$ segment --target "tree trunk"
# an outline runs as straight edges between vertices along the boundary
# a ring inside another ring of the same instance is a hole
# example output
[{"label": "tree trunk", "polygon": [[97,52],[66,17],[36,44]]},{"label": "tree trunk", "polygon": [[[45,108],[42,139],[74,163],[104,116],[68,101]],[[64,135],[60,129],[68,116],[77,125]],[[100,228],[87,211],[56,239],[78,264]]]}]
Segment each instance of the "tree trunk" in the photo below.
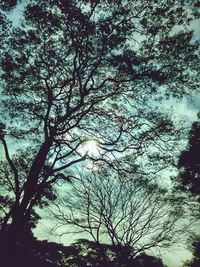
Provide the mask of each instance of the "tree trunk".
[{"label": "tree trunk", "polygon": [[45,161],[50,148],[52,144],[52,139],[48,139],[47,141],[43,143],[37,155],[34,160],[24,186],[23,197],[21,201],[18,205],[14,205],[10,215],[10,218],[12,218],[12,221],[8,231],[10,231],[17,237],[30,231],[30,227],[28,227],[30,218],[30,212],[27,212],[32,199],[37,194],[38,182],[39,176],[44,165],[45,165]]}]

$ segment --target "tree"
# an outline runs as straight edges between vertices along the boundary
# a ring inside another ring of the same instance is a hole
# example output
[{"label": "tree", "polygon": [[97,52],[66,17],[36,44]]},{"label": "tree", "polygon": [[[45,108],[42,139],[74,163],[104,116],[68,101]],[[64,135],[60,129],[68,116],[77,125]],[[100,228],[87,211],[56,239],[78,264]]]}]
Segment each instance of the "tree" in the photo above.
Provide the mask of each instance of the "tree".
[{"label": "tree", "polygon": [[200,201],[200,113],[198,116],[198,120],[193,123],[192,126],[191,130],[189,134],[188,146],[186,150],[181,153],[179,160],[178,165],[180,169],[180,175],[181,183],[183,187],[183,189],[190,191],[193,195],[197,196],[198,201]]},{"label": "tree", "polygon": [[97,267],[142,267],[146,266],[153,267],[163,267],[161,259],[153,257],[148,255],[142,254],[137,257],[132,261],[124,258],[124,266],[120,265],[120,262],[112,246],[107,244],[98,244],[89,240],[81,239],[72,244],[68,246],[64,246],[60,244],[53,242],[42,241],[35,239],[30,240],[26,240],[22,245],[18,243],[16,253],[12,250],[10,250],[10,257],[8,257],[2,261],[2,256],[1,259],[1,263],[5,266],[19,266],[24,267],[28,266],[33,267],[37,266],[40,267],[84,267],[88,266]]},{"label": "tree", "polygon": [[[142,267],[146,266],[153,267],[163,267],[162,261],[158,258],[153,257],[145,254],[141,254],[131,261],[124,254],[124,264],[118,258],[115,250],[112,245],[104,244],[98,244],[94,242],[84,239],[80,239],[69,247],[66,248],[66,266],[70,266],[77,267],[82,266],[105,267]],[[123,247],[118,249],[124,249]]]},{"label": "tree", "polygon": [[[2,209],[1,228],[20,234],[28,228],[36,206],[45,204],[54,198],[52,187],[59,180],[70,181],[72,167],[79,166],[80,162],[104,162],[116,172],[136,172],[136,164],[141,164],[142,157],[148,159],[164,163],[163,150],[168,158],[169,153],[174,150],[174,141],[179,138],[172,122],[165,114],[155,108],[157,100],[170,95],[181,97],[184,93],[197,88],[198,80],[198,43],[192,41],[192,32],[185,30],[178,33],[173,32],[177,25],[185,26],[198,15],[196,1],[154,1],[134,1],[94,1],[34,0],[25,8],[23,25],[13,29],[4,49],[1,61],[2,75],[2,86],[4,94],[2,114],[7,128],[1,138],[7,163],[1,163],[1,183],[6,189],[2,195]],[[92,155],[82,148],[91,139],[96,142],[100,155]],[[8,140],[14,140],[19,156],[11,157]],[[160,166],[146,164],[143,172],[150,173],[160,171]]]},{"label": "tree", "polygon": [[[198,202],[200,202],[200,114],[198,114],[197,119],[192,125],[191,129],[189,133],[189,137],[187,149],[181,153],[178,164],[179,168],[179,174],[180,174],[178,178],[180,179],[179,183],[180,183],[179,187],[183,190],[191,193],[195,197]],[[191,267],[195,267],[199,266],[200,262],[200,238],[197,236],[192,238],[192,245],[190,248],[194,255],[191,261],[187,261],[184,266]],[[199,208],[197,217],[199,217]]]},{"label": "tree", "polygon": [[6,18],[6,12],[8,12],[12,10],[17,4],[17,0],[10,0],[4,1],[6,0],[1,0],[0,3],[0,26],[1,24],[0,33],[0,51],[3,47],[3,46],[7,33],[8,30],[9,32],[9,26],[10,26]]},{"label": "tree", "polygon": [[137,177],[128,175],[123,177],[113,177],[110,172],[106,173],[99,170],[99,173],[95,172],[93,175],[81,176],[79,180],[73,181],[69,189],[63,192],[63,197],[57,199],[56,207],[52,207],[52,213],[55,218],[57,223],[53,229],[53,233],[56,229],[61,236],[68,233],[80,233],[85,232],[89,234],[95,242],[99,243],[106,242],[112,245],[117,255],[122,259],[128,254],[127,258],[133,259],[138,255],[151,248],[158,247],[167,247],[178,240],[183,241],[187,234],[189,217],[184,221],[185,214],[188,214],[187,205],[182,205],[185,200],[183,196],[174,196],[174,192],[171,192],[157,185],[155,181],[149,180],[141,176]]},{"label": "tree", "polygon": [[193,251],[193,257],[191,261],[187,261],[184,265],[186,267],[198,267],[200,263],[200,238],[198,237],[197,237],[193,239],[192,246],[191,250]]},{"label": "tree", "polygon": [[10,0],[4,1],[6,0],[1,0],[0,3],[0,8],[4,11],[9,11],[17,5],[17,3],[21,2],[20,1],[14,0]]}]

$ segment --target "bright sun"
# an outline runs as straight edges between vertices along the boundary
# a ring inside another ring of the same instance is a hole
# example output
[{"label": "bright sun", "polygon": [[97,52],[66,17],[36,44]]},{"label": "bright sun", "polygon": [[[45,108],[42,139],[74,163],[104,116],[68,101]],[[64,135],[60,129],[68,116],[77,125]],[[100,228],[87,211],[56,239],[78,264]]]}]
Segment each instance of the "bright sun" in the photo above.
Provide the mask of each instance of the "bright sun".
[{"label": "bright sun", "polygon": [[93,157],[95,157],[99,155],[100,153],[98,145],[96,141],[94,140],[88,140],[90,141],[86,141],[81,150],[82,150],[85,155],[87,152],[88,156]]}]

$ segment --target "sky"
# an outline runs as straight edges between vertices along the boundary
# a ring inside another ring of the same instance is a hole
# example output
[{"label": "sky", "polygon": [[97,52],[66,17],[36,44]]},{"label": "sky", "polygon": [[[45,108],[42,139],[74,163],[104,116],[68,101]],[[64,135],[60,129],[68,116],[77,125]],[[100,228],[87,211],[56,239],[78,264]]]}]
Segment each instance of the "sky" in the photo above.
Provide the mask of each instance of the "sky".
[{"label": "sky", "polygon": [[[191,95],[190,97],[186,97],[181,100],[176,100],[172,99],[165,103],[165,108],[166,110],[173,106],[174,106],[174,114],[179,118],[185,121],[190,126],[194,120],[195,122],[197,112],[200,112],[200,95]],[[184,261],[191,258],[192,254],[185,248],[186,243],[182,245],[177,245],[164,252],[162,250],[161,252],[164,263],[171,267],[177,267],[183,265]],[[49,218],[44,218],[39,222],[39,226],[35,230],[35,234],[41,239],[47,239],[50,241],[56,241],[61,242],[65,244],[69,244],[74,241],[81,236],[75,236],[70,234],[61,238],[56,237],[49,232],[54,224]],[[19,22],[19,18],[23,11],[23,5],[19,5],[9,16],[9,17],[13,22],[16,26]],[[195,39],[200,39],[200,20],[195,20],[191,26],[194,30],[195,35]],[[0,143],[0,160],[4,158],[3,148]],[[10,143],[9,145],[11,149],[11,154],[14,153],[14,144]]]}]

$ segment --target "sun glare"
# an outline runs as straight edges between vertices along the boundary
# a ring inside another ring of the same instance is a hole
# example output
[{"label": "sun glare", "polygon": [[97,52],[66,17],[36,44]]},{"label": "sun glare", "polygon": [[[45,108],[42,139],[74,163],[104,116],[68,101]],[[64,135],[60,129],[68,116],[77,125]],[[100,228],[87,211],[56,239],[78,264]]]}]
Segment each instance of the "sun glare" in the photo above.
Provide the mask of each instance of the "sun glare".
[{"label": "sun glare", "polygon": [[87,156],[95,157],[99,155],[100,153],[98,145],[96,141],[94,140],[89,140],[88,142],[87,140],[83,146],[82,151],[85,153],[83,154],[87,153],[89,155]]}]

